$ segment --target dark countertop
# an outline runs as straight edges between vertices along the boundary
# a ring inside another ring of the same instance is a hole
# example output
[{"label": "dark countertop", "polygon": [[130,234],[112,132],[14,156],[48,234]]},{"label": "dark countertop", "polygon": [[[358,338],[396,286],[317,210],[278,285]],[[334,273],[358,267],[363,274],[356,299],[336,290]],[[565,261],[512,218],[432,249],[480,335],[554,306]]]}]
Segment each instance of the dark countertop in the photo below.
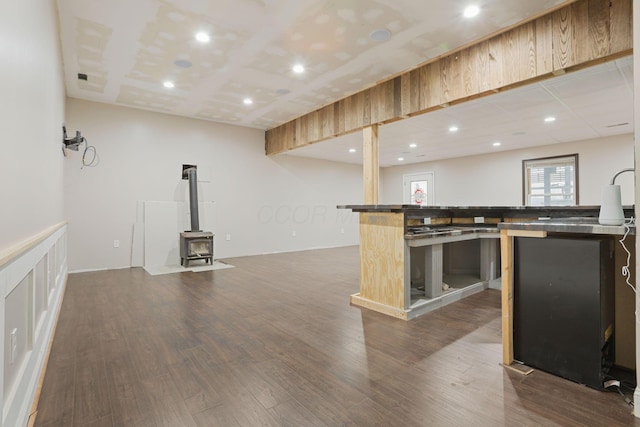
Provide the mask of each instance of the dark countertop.
[{"label": "dark countertop", "polygon": [[[513,221],[507,222],[501,222],[494,228],[478,224],[468,226],[450,225],[434,227],[432,232],[411,232],[408,228],[405,238],[409,240],[436,237],[443,237],[476,232],[496,232],[503,229],[557,232],[562,233],[595,234],[623,235],[628,231],[626,226],[611,226],[599,225],[598,220],[600,206],[547,206],[543,207],[511,206],[426,206],[399,204],[390,205],[338,205],[337,209],[350,209],[354,212],[393,213],[404,213],[405,218],[459,218],[482,217],[503,219],[508,218]],[[626,219],[635,216],[634,206],[623,206]],[[629,226],[629,234],[635,235],[635,224]],[[513,222],[517,218],[522,218],[522,222]]]},{"label": "dark countertop", "polygon": [[498,224],[498,229],[513,230],[541,231],[565,233],[590,234],[623,235],[628,231],[630,235],[635,235],[635,224],[631,224],[627,226],[611,226],[598,224],[598,218],[591,218],[577,217],[575,218],[557,218],[545,220],[502,223]]},{"label": "dark countertop", "polygon": [[[354,212],[404,213],[409,217],[463,217],[482,216],[494,218],[537,218],[550,217],[554,218],[589,217],[598,218],[600,206],[596,205],[590,206],[546,206],[542,207],[520,206],[425,206],[401,204],[392,204],[390,205],[338,205],[337,209],[350,209]],[[634,216],[634,206],[623,206],[625,217]]]}]

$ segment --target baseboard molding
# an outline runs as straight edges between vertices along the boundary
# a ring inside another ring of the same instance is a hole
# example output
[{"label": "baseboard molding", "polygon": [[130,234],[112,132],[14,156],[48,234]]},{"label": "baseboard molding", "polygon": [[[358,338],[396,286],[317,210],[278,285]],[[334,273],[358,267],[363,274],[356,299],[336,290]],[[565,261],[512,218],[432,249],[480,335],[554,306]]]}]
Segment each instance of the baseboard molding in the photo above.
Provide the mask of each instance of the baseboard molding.
[{"label": "baseboard molding", "polygon": [[125,269],[132,268],[132,266],[122,266],[118,267],[92,268],[87,269],[83,269],[73,270],[69,271],[69,274],[83,273],[90,272],[104,271],[113,270]]},{"label": "baseboard molding", "polygon": [[377,312],[395,317],[404,320],[408,320],[408,312],[405,310],[393,307],[386,305],[361,297],[359,293],[350,295],[350,303],[353,305],[369,309]]}]

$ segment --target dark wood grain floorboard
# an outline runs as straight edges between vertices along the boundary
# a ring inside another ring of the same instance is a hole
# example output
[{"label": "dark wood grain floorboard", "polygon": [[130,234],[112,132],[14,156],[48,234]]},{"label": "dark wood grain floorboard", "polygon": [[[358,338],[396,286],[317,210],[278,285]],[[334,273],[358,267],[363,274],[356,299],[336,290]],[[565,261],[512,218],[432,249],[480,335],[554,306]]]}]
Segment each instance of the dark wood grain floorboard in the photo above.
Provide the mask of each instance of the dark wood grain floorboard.
[{"label": "dark wood grain floorboard", "polygon": [[142,381],[143,387],[143,393],[148,396],[150,403],[155,414],[155,421],[157,425],[172,427],[190,427],[196,425],[192,418],[175,382],[169,374],[147,379]]},{"label": "dark wood grain floorboard", "polygon": [[110,357],[106,360],[107,386],[111,404],[113,420],[115,425],[152,425],[153,416],[149,400],[149,396],[146,394],[142,384],[138,379],[134,364],[129,354],[125,353]]},{"label": "dark wood grain floorboard", "polygon": [[[73,425],[73,409],[75,390],[75,365],[67,366],[57,367],[50,364],[47,369],[47,374],[45,377],[37,410],[36,425],[46,426],[51,425],[62,426],[69,425]],[[49,372],[54,372],[54,374],[49,374]]]},{"label": "dark wood grain floorboard", "polygon": [[349,295],[358,291],[359,272],[358,247],[341,248],[229,259],[234,269],[153,276],[138,268],[75,274],[70,274],[38,407],[37,426],[424,426],[574,426],[640,426],[619,394],[596,391],[538,370],[526,376],[502,368],[500,292],[487,290],[408,322],[349,305]]}]

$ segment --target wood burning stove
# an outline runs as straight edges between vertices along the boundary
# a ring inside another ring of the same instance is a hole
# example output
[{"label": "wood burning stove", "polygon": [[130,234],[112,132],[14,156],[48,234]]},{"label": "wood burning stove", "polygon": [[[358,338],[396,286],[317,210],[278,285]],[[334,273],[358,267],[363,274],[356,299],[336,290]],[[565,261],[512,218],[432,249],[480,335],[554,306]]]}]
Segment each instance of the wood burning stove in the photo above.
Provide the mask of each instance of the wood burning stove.
[{"label": "wood burning stove", "polygon": [[209,232],[198,232],[186,231],[181,233],[180,234],[180,249],[181,265],[187,267],[190,260],[205,259],[207,263],[211,263],[213,256],[213,233]]},{"label": "wood burning stove", "polygon": [[213,249],[213,240],[214,234],[211,232],[206,232],[199,230],[199,221],[197,191],[197,174],[195,165],[183,165],[182,179],[189,179],[189,191],[191,230],[180,233],[180,249],[181,265],[188,266],[189,261],[199,259],[204,259],[208,263],[212,263],[214,250]]}]

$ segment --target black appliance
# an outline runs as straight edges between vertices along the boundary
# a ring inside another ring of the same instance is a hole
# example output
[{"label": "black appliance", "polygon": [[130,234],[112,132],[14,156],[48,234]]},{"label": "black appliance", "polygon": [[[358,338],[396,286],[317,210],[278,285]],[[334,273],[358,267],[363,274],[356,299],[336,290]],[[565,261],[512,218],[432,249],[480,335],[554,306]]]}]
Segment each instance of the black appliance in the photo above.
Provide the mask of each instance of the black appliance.
[{"label": "black appliance", "polygon": [[553,236],[544,238],[515,237],[514,256],[514,358],[525,364],[597,389],[602,389],[606,373],[614,361],[614,258],[614,243],[612,238],[574,238]]}]

